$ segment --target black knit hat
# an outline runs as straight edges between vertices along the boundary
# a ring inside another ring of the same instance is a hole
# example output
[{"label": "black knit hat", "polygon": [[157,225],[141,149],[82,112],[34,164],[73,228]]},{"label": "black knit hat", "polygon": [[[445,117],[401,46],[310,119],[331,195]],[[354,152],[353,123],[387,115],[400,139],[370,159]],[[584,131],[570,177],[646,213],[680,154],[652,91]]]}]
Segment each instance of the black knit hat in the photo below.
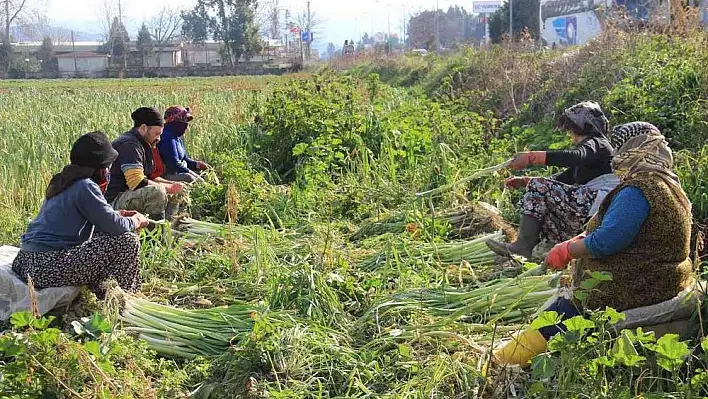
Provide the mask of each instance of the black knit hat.
[{"label": "black knit hat", "polygon": [[118,155],[117,151],[113,148],[105,133],[99,131],[95,131],[81,136],[74,144],[71,150],[70,157],[71,164],[79,166],[94,168],[107,168],[117,159]]},{"label": "black knit hat", "polygon": [[164,126],[164,120],[162,115],[157,109],[150,107],[141,107],[134,111],[131,115],[131,117],[134,122],[134,127],[138,127],[144,124],[148,126]]}]

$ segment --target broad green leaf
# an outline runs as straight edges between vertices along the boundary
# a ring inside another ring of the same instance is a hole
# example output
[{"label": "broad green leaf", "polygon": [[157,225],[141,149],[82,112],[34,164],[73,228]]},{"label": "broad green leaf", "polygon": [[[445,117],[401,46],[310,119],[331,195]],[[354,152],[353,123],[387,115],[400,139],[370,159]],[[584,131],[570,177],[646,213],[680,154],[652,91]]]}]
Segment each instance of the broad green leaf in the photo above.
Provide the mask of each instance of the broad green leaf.
[{"label": "broad green leaf", "polygon": [[608,272],[599,272],[595,271],[591,273],[591,278],[595,280],[603,282],[604,281],[612,281],[612,274]]},{"label": "broad green leaf", "polygon": [[52,321],[55,320],[55,316],[47,316],[49,317],[44,317],[32,320],[31,324],[35,329],[42,330],[48,328]]},{"label": "broad green leaf", "polygon": [[304,154],[308,147],[308,144],[306,143],[300,143],[296,145],[295,145],[292,150],[293,156],[298,156]]},{"label": "broad green leaf", "polygon": [[701,347],[704,353],[708,354],[708,338],[704,338],[701,342]]},{"label": "broad green leaf", "polygon": [[548,311],[541,313],[531,324],[529,329],[538,330],[545,327],[557,325],[561,322],[561,316],[555,311]]},{"label": "broad green leaf", "polygon": [[625,314],[623,313],[618,312],[614,309],[610,307],[606,307],[605,311],[603,313],[604,316],[608,319],[611,324],[616,324],[621,320],[625,320],[626,318]]},{"label": "broad green leaf", "polygon": [[655,333],[653,331],[645,333],[641,327],[637,327],[636,332],[628,331],[626,332],[631,338],[634,343],[638,342],[642,344],[652,343],[656,341]]},{"label": "broad green leaf", "polygon": [[568,342],[567,342],[565,334],[556,334],[548,341],[547,348],[549,353],[558,352],[562,351],[566,347],[568,346]]},{"label": "broad green leaf", "polygon": [[110,323],[104,317],[97,313],[94,313],[92,317],[87,326],[87,328],[93,332],[97,337],[101,333],[109,333],[112,331],[112,327]]},{"label": "broad green leaf", "polygon": [[600,283],[600,281],[593,279],[586,279],[581,282],[580,287],[581,289],[586,290],[591,290],[597,287]]},{"label": "broad green leaf", "polygon": [[100,358],[102,355],[100,345],[97,341],[89,341],[84,344],[84,346],[85,350],[97,358]]},{"label": "broad green leaf", "polygon": [[591,321],[586,319],[579,315],[571,318],[562,322],[567,327],[568,331],[577,331],[583,334],[587,329],[591,329],[595,327],[594,323]]},{"label": "broad green leaf", "polygon": [[24,353],[24,346],[17,343],[15,339],[9,336],[0,337],[0,352],[3,353],[6,357],[10,357],[15,356],[19,354]]},{"label": "broad green leaf", "polygon": [[610,350],[610,354],[612,357],[618,364],[630,367],[636,366],[647,359],[639,355],[630,336],[631,332],[625,330],[621,333],[619,338],[615,342],[613,346]]},{"label": "broad green leaf", "polygon": [[59,336],[61,332],[59,329],[54,328],[50,328],[42,331],[36,334],[36,338],[37,342],[45,346],[45,347],[49,347],[55,345]]},{"label": "broad green leaf", "polygon": [[27,310],[22,312],[16,312],[11,315],[10,321],[13,327],[17,329],[26,327],[30,326],[34,318],[33,314]]},{"label": "broad green leaf", "polygon": [[683,362],[683,359],[691,353],[686,342],[680,342],[678,334],[666,334],[657,340],[656,345],[651,345],[650,349],[657,353],[657,363],[663,368],[668,371],[672,371]]},{"label": "broad green leaf", "polygon": [[575,290],[573,293],[574,297],[579,301],[581,302],[585,302],[587,299],[587,293],[579,290]]},{"label": "broad green leaf", "polygon": [[549,354],[542,354],[532,359],[532,363],[531,367],[532,371],[532,378],[537,379],[543,379],[552,377],[555,373],[557,367],[559,363],[558,359]]}]

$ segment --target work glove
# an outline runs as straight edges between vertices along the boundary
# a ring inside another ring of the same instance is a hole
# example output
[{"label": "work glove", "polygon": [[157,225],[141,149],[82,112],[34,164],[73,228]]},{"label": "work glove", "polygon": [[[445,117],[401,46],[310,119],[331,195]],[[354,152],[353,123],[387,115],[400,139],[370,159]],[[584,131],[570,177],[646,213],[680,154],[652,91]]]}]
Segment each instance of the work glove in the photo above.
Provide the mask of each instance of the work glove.
[{"label": "work glove", "polygon": [[546,151],[533,151],[531,152],[523,152],[517,153],[509,166],[510,169],[519,170],[524,169],[529,166],[540,165],[545,165],[546,159]]},{"label": "work glove", "polygon": [[517,189],[526,187],[531,179],[530,177],[518,177],[514,176],[509,178],[505,181],[505,186],[508,188],[513,189]]},{"label": "work glove", "polygon": [[556,245],[546,256],[545,264],[550,268],[554,270],[564,270],[573,258],[573,257],[570,253],[569,248],[570,244],[574,241],[569,240]]}]

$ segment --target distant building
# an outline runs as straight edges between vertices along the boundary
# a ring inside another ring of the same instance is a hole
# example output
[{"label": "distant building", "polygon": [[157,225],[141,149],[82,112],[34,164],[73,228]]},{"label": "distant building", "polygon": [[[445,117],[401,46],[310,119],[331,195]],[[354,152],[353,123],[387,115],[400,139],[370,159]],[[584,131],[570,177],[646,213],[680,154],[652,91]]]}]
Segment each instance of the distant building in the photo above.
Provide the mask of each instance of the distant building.
[{"label": "distant building", "polygon": [[100,54],[93,52],[77,52],[76,54],[70,53],[57,54],[58,69],[60,77],[75,77],[79,76],[92,77],[98,77],[104,75],[108,69],[110,57],[106,54]]},{"label": "distant building", "polygon": [[131,53],[131,57],[139,62],[142,58],[143,65],[141,66],[148,68],[171,68],[178,67],[183,65],[183,55],[184,47],[183,43],[171,43],[160,49],[153,47],[153,51],[149,54],[143,57],[141,55],[136,42],[130,42],[129,47]]}]

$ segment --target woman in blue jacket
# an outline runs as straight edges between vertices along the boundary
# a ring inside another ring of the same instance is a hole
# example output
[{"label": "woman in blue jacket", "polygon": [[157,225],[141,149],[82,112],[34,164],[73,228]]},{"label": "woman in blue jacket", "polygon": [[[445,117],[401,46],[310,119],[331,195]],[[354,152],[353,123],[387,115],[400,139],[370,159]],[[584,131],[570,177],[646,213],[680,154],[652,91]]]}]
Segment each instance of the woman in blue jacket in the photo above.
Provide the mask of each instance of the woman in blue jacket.
[{"label": "woman in blue jacket", "polygon": [[202,180],[198,172],[208,169],[210,166],[204,162],[193,160],[189,156],[184,143],[183,137],[187,130],[189,125],[193,118],[188,107],[176,106],[172,106],[165,111],[165,124],[164,129],[157,147],[160,157],[160,159],[164,166],[163,178],[172,181],[191,183],[198,180]]},{"label": "woman in blue jacket", "polygon": [[36,288],[72,286],[87,286],[100,300],[105,297],[104,281],[114,279],[123,290],[134,293],[140,289],[139,264],[140,243],[135,232],[148,225],[148,218],[134,211],[116,211],[108,204],[103,195],[110,179],[109,168],[118,155],[103,132],[93,132],[81,136],[73,145],[70,155],[71,163],[51,179],[38,215],[29,225],[21,240],[21,249],[12,266],[13,270],[24,282],[31,278]]}]

